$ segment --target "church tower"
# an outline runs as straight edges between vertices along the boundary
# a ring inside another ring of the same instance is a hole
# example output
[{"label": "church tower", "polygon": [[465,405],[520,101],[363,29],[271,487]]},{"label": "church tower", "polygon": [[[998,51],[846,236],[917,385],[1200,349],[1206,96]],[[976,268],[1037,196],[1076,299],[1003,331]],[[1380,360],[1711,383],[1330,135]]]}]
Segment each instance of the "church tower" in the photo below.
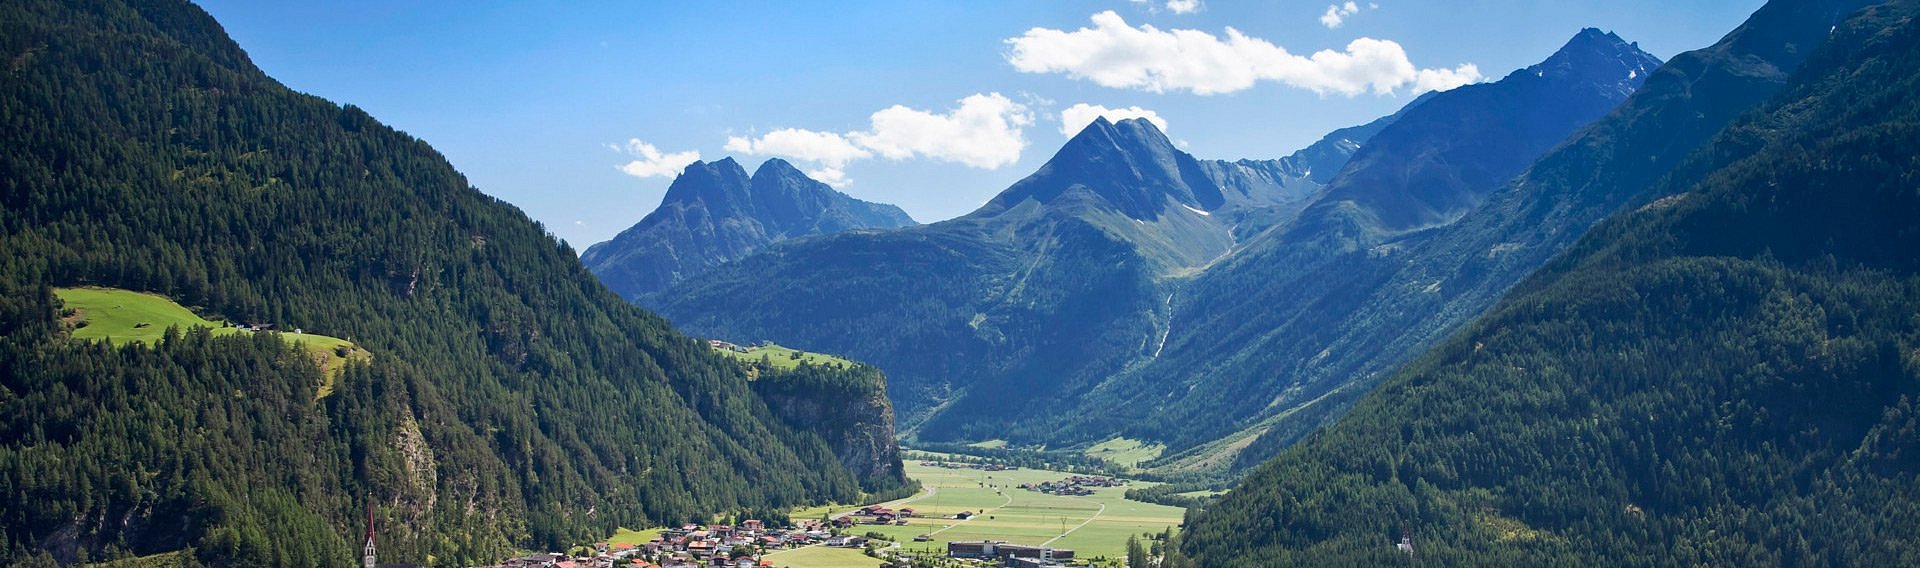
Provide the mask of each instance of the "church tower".
[{"label": "church tower", "polygon": [[372,504],[370,502],[367,510],[367,531],[363,554],[363,568],[374,568],[376,561],[374,517]]}]

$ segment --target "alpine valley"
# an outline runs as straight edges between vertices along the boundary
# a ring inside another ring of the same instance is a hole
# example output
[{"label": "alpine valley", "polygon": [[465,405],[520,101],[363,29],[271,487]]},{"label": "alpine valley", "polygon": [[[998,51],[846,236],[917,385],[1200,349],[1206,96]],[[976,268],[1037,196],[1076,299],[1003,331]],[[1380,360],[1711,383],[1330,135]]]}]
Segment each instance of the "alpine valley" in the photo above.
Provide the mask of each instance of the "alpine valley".
[{"label": "alpine valley", "polygon": [[[1459,240],[1433,237],[1478,212],[1516,175],[1587,123],[1606,115],[1646,81],[1661,62],[1617,36],[1588,28],[1545,60],[1501,79],[1417,98],[1395,115],[1337,133],[1280,161],[1205,161],[1185,154],[1147,120],[1094,121],[1038,170],[966,217],[902,230],[846,234],[789,242],[689,278],[642,303],[697,334],[793,344],[870,362],[888,372],[892,397],[912,440],[924,443],[1004,440],[1015,446],[1085,447],[1120,437],[1166,448],[1153,470],[1216,473],[1254,463],[1332,417],[1395,366],[1487,306],[1500,292],[1571,242],[1571,235],[1540,243],[1519,243],[1496,231],[1476,231],[1500,264],[1408,302],[1372,297],[1405,290],[1395,272],[1430,273],[1426,265],[1460,261]],[[1574,236],[1609,210],[1601,203],[1555,225]]]},{"label": "alpine valley", "polygon": [[[507,201],[484,193],[435,148],[356,107],[301,92],[269,76],[206,9],[185,0],[12,0],[0,4],[0,562],[0,566],[278,566],[721,567],[1751,566],[1920,566],[1920,81],[1920,0],[1769,0],[1712,44],[1662,60],[1622,33],[1570,25],[1504,75],[1412,67],[1399,43],[1362,37],[1346,48],[1297,56],[1233,26],[1221,38],[1174,19],[1243,13],[1224,2],[1125,2],[1138,28],[1110,9],[1076,31],[1036,27],[1001,43],[998,74],[961,69],[950,75],[1150,92],[1156,102],[1278,87],[1394,102],[1315,126],[1293,144],[1220,159],[1195,157],[1151,110],[1059,105],[1036,90],[974,95],[944,114],[897,105],[871,114],[865,131],[724,129],[728,158],[629,142],[620,172],[667,186],[650,214],[622,214],[582,253],[528,213],[591,203]],[[752,36],[823,59],[807,16],[717,30],[679,7],[644,4],[640,27],[685,50],[643,53],[654,93],[624,94],[642,104],[712,90],[681,117],[834,107],[836,93],[770,86],[824,76],[871,91],[918,90],[927,75],[883,65],[961,34],[964,9],[932,4],[835,16],[860,23],[898,10],[951,27],[896,50],[739,75],[711,45]],[[605,54],[631,46],[560,26],[558,17],[516,19],[511,33],[427,47],[456,33],[369,25],[329,51],[398,46],[499,53],[522,41],[543,55],[488,96],[528,98],[529,115],[562,116],[561,79],[603,60],[546,56],[593,43]],[[908,189],[852,185],[844,170],[913,159],[1011,172],[940,218],[921,215]],[[1340,2],[1311,31],[1341,35],[1397,8]],[[447,6],[449,30],[521,8]],[[289,7],[207,5],[230,26]],[[1060,120],[1059,137],[1018,162],[1037,120]],[[326,13],[395,16],[413,8],[346,3]],[[391,124],[443,126],[388,98]],[[1193,80],[1224,64],[1249,85]],[[1373,72],[1401,73],[1401,83],[1334,84]],[[427,76],[458,79],[463,60],[447,59]],[[505,136],[441,149],[538,143]],[[983,150],[1004,134],[1012,154]]]}]

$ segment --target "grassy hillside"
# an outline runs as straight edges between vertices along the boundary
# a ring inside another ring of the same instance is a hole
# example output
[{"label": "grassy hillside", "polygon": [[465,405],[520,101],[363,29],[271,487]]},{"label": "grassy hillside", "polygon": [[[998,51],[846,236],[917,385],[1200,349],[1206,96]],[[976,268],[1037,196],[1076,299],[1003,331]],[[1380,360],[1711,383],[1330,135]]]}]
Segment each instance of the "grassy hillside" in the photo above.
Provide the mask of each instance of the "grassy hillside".
[{"label": "grassy hillside", "polygon": [[859,365],[851,360],[828,355],[797,350],[768,342],[760,345],[743,346],[744,351],[737,351],[724,347],[716,347],[715,351],[743,362],[752,363],[765,363],[776,369],[793,369],[803,363],[820,366],[832,365],[846,367],[853,367]]},{"label": "grassy hillside", "polygon": [[[64,308],[62,319],[74,326],[71,336],[76,339],[108,340],[118,346],[134,342],[152,342],[160,339],[168,327],[176,326],[182,329],[197,327],[211,328],[215,335],[228,335],[245,332],[224,322],[210,321],[161,295],[109,288],[85,287],[54,289]],[[346,343],[334,338],[326,338],[335,342]]]},{"label": "grassy hillside", "polygon": [[[53,291],[61,301],[62,321],[71,326],[70,338],[84,340],[105,340],[117,345],[139,342],[150,343],[160,340],[171,326],[183,330],[196,327],[208,328],[216,336],[252,333],[229,322],[207,320],[164,296],[111,288],[83,287],[79,288],[58,288]],[[318,395],[323,398],[332,391],[333,381],[349,361],[367,361],[371,355],[348,340],[314,333],[294,333],[300,329],[290,327],[279,334],[283,340],[302,346],[313,355],[327,375],[327,380],[319,387]]]},{"label": "grassy hillside", "polygon": [[[1920,562],[1911,531],[1920,517],[1920,318],[1920,258],[1913,245],[1920,234],[1920,114],[1920,2],[1900,0],[1868,8],[1834,29],[1776,98],[1725,128],[1655,191],[1664,196],[1602,223],[1568,253],[1532,276],[1488,314],[1386,381],[1337,424],[1268,462],[1190,523],[1181,548],[1199,566],[1368,564],[1893,566]],[[1413,560],[1391,546],[1404,525],[1413,533]]]}]

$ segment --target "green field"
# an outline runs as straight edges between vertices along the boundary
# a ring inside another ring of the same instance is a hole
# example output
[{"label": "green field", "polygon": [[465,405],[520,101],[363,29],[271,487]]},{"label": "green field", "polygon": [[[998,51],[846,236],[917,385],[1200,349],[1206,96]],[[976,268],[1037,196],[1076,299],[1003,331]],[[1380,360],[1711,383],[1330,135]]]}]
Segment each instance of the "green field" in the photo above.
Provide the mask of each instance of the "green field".
[{"label": "green field", "polygon": [[748,350],[744,353],[716,347],[716,351],[746,362],[760,362],[763,358],[774,367],[778,369],[791,369],[796,367],[803,361],[813,365],[830,365],[855,366],[854,362],[840,357],[797,350],[768,342],[765,346],[741,346]]},{"label": "green field", "polygon": [[765,554],[761,558],[777,567],[788,568],[877,568],[883,564],[880,560],[865,555],[859,548],[838,548],[822,546],[809,546]]},{"label": "green field", "polygon": [[[82,287],[54,289],[66,309],[73,312],[62,319],[73,327],[71,338],[83,340],[106,340],[116,345],[158,341],[169,327],[176,326],[183,330],[195,327],[208,327],[215,336],[251,333],[236,327],[227,327],[225,322],[208,320],[164,296],[113,288]],[[280,334],[284,340],[305,346],[326,371],[327,382],[319,386],[318,395],[323,397],[331,392],[332,380],[349,359],[364,360],[371,355],[347,340],[318,334],[285,332]]]},{"label": "green field", "polygon": [[662,533],[662,528],[643,529],[637,531],[622,527],[617,529],[615,534],[606,540],[610,545],[629,544],[637,546],[648,542]]},{"label": "green field", "polygon": [[[872,530],[889,536],[909,550],[943,554],[946,541],[987,539],[1074,549],[1079,558],[1106,557],[1110,559],[1124,557],[1126,537],[1179,525],[1185,509],[1127,500],[1123,494],[1129,487],[1149,487],[1154,483],[1136,481],[1126,487],[1098,488],[1093,495],[1084,497],[1056,496],[1016,488],[1019,484],[1061,480],[1069,473],[1027,469],[995,472],[922,466],[917,459],[906,464],[907,475],[932,490],[901,505],[914,508],[921,517],[911,519],[906,526],[859,525],[848,532],[858,535]],[[963,522],[949,517],[963,510],[980,514]],[[932,542],[914,542],[915,535],[932,534]]]},{"label": "green field", "polygon": [[163,296],[119,289],[88,287],[55,289],[55,293],[62,301],[65,308],[76,311],[66,319],[76,325],[71,337],[84,340],[109,340],[117,346],[135,342],[152,342],[161,338],[169,326],[210,328],[215,335],[229,335],[242,332],[221,322],[207,320]]},{"label": "green field", "polygon": [[1086,456],[1107,461],[1126,468],[1135,468],[1139,463],[1156,459],[1162,455],[1166,448],[1165,444],[1146,444],[1140,441],[1126,438],[1114,438],[1091,447],[1083,452]]}]

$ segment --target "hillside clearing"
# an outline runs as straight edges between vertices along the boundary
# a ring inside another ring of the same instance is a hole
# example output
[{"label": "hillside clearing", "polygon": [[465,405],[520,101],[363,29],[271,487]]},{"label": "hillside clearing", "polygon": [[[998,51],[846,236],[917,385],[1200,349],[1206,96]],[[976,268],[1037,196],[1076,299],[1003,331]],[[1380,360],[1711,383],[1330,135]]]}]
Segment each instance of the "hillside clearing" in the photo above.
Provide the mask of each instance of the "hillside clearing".
[{"label": "hillside clearing", "polygon": [[1088,448],[1082,453],[1086,456],[1107,461],[1125,468],[1136,468],[1138,464],[1156,459],[1165,451],[1166,445],[1157,443],[1149,444],[1141,441],[1125,438],[1114,438]]},{"label": "hillside clearing", "polygon": [[[208,320],[163,295],[106,287],[77,287],[54,289],[64,306],[63,320],[73,327],[70,337],[77,340],[106,341],[118,346],[134,343],[148,343],[160,340],[171,326],[184,330],[197,327],[207,328],[213,335],[222,336],[256,332],[230,326],[224,321]],[[325,381],[317,387],[317,396],[323,398],[332,392],[333,382],[348,360],[368,360],[372,355],[345,339],[318,334],[283,332],[279,335],[285,341],[306,347],[324,371]]]},{"label": "hillside clearing", "polygon": [[858,364],[850,360],[829,355],[798,350],[767,342],[762,345],[750,346],[743,346],[720,342],[721,344],[712,346],[714,350],[741,361],[751,363],[764,361],[776,369],[794,369],[802,362],[818,366],[833,365],[852,367]]}]

